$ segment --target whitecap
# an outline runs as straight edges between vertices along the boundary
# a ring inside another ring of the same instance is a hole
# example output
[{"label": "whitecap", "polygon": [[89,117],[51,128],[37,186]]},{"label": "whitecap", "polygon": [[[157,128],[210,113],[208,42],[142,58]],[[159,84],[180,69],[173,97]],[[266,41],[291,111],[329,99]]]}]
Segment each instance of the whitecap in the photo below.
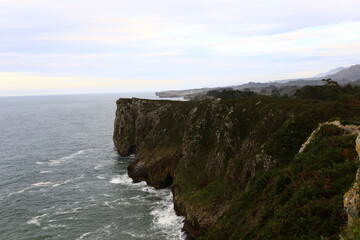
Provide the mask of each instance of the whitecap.
[{"label": "whitecap", "polygon": [[60,215],[69,214],[76,213],[77,211],[83,209],[80,207],[76,208],[75,208],[68,211],[63,211],[65,210],[61,209],[60,210],[55,212],[56,215]]},{"label": "whitecap", "polygon": [[99,235],[101,236],[94,238],[97,239],[102,239],[105,237],[101,234],[103,233],[107,233],[105,234],[110,235],[111,233],[110,229],[113,225],[115,229],[117,228],[115,224],[113,222],[112,224],[102,227],[92,232],[87,232],[81,235],[80,237],[76,238],[76,240],[80,240],[85,238],[86,237],[90,235],[95,235],[93,234]]},{"label": "whitecap", "polygon": [[135,238],[146,238],[147,237],[146,234],[138,234],[126,231],[122,231],[122,233],[129,235]]},{"label": "whitecap", "polygon": [[102,180],[106,178],[102,175],[98,175],[100,176],[97,176],[95,177]]},{"label": "whitecap", "polygon": [[27,224],[31,224],[30,225],[32,224],[35,225],[39,227],[41,224],[40,219],[48,215],[49,214],[41,214],[43,215],[36,216],[31,219],[27,221]]},{"label": "whitecap", "polygon": [[16,192],[15,192],[10,193],[6,196],[9,197],[13,195],[23,193],[23,192],[32,188],[34,187],[27,187],[23,189]]},{"label": "whitecap", "polygon": [[40,171],[39,173],[44,174],[53,172],[51,171]]},{"label": "whitecap", "polygon": [[94,202],[95,200],[93,196],[89,196],[91,197],[87,197],[89,198],[91,202]]},{"label": "whitecap", "polygon": [[39,161],[35,162],[35,164],[42,165],[47,164],[47,162],[46,162]]},{"label": "whitecap", "polygon": [[27,224],[33,224],[37,226],[40,226],[41,225],[39,220],[37,219],[32,219],[28,221],[27,220]]},{"label": "whitecap", "polygon": [[157,192],[161,195],[162,200],[158,204],[157,206],[153,207],[150,213],[153,216],[152,227],[154,230],[159,231],[163,233],[167,236],[167,239],[184,239],[185,237],[184,233],[182,229],[182,223],[185,217],[177,216],[174,210],[174,206],[171,192],[167,190],[162,190]]},{"label": "whitecap", "polygon": [[67,226],[64,224],[49,224],[48,227],[51,228],[64,228]]},{"label": "whitecap", "polygon": [[45,162],[39,161],[35,163],[41,165],[47,164],[51,166],[55,166],[59,165],[63,162],[77,157],[77,156],[82,155],[86,153],[91,152],[94,150],[92,149],[86,149],[70,154],[59,159],[50,160],[47,162]]},{"label": "whitecap", "polygon": [[68,179],[60,183],[56,183],[51,186],[56,187],[70,183],[75,181],[78,180],[82,179],[85,175],[86,174],[82,174],[82,175],[76,178],[70,179]]},{"label": "whitecap", "polygon": [[110,182],[111,183],[115,184],[130,185],[133,183],[132,179],[129,177],[127,173],[121,175],[119,175],[115,177],[112,178]]},{"label": "whitecap", "polygon": [[142,188],[141,187],[141,191],[153,194],[158,195],[159,191],[153,188],[153,187],[146,186]]},{"label": "whitecap", "polygon": [[99,164],[95,166],[94,169],[97,170],[101,169],[103,167],[101,166],[103,165]]},{"label": "whitecap", "polygon": [[107,200],[106,202],[105,200],[104,205],[110,208],[114,208],[112,205],[111,206]]},{"label": "whitecap", "polygon": [[78,238],[75,240],[80,240],[93,233],[95,232],[87,232],[83,234]]},{"label": "whitecap", "polygon": [[50,182],[37,182],[39,183],[35,183],[30,186],[32,186],[36,187],[41,186],[51,185],[54,183]]}]

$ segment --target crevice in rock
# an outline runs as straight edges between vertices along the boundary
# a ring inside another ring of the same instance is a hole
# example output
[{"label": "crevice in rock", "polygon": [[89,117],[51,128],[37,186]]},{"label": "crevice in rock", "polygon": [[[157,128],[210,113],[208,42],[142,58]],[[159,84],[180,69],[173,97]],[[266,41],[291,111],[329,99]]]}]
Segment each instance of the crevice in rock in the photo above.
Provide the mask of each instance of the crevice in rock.
[{"label": "crevice in rock", "polygon": [[136,144],[132,145],[128,148],[128,152],[130,156],[130,154],[135,154],[136,152]]},{"label": "crevice in rock", "polygon": [[160,188],[167,188],[171,186],[173,181],[172,177],[171,177],[170,173],[168,173],[166,178],[162,184],[161,184]]}]

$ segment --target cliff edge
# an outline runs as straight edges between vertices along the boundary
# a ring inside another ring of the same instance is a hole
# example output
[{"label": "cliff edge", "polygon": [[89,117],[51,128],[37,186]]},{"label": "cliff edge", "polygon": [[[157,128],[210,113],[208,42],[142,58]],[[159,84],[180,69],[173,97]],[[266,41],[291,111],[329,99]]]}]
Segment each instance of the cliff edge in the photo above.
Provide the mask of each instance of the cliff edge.
[{"label": "cliff edge", "polygon": [[137,99],[118,99],[113,138],[116,149],[122,157],[136,153],[135,159],[128,167],[129,176],[136,182],[145,181],[156,188],[172,187],[176,214],[185,216],[184,228],[192,239],[314,239],[322,236],[331,238],[338,236],[346,222],[346,214],[342,207],[342,197],[354,181],[357,167],[357,154],[354,147],[355,137],[338,126],[326,124],[320,127],[306,147],[301,148],[313,131],[318,128],[319,124],[335,118],[345,121],[357,121],[356,117],[360,115],[360,105],[356,102],[325,102],[305,100],[264,97],[256,97],[236,100],[212,100],[197,102],[160,101]]}]

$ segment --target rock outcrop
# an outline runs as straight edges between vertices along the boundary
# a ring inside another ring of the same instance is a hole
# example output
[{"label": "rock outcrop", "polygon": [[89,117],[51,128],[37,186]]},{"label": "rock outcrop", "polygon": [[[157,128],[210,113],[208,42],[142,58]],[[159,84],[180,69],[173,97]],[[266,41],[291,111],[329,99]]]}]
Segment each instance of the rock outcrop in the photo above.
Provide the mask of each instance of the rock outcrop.
[{"label": "rock outcrop", "polygon": [[[357,170],[355,182],[350,190],[344,194],[344,207],[347,213],[348,217],[348,223],[351,228],[356,222],[357,224],[360,220],[360,168]],[[356,139],[356,150],[360,158],[360,134],[358,133],[357,132],[358,135]]]},{"label": "rock outcrop", "polygon": [[[238,100],[212,100],[196,102],[155,101],[139,99],[118,99],[113,138],[116,149],[122,157],[136,153],[134,161],[128,167],[129,176],[136,182],[145,181],[156,188],[172,187],[176,214],[185,216],[184,228],[191,238],[218,239],[290,239],[297,232],[302,231],[310,237],[317,233],[328,236],[322,232],[328,226],[296,230],[299,224],[290,222],[287,211],[292,211],[292,204],[300,209],[302,205],[312,201],[311,193],[305,193],[306,189],[300,186],[305,181],[308,187],[321,173],[310,173],[319,169],[315,167],[308,170],[299,167],[304,160],[318,165],[318,161],[307,160],[313,156],[312,144],[318,144],[319,139],[314,136],[299,153],[300,148],[313,131],[322,123],[334,117],[347,117],[360,112],[360,107],[354,103],[346,107],[336,103],[320,103],[301,100],[258,97]],[[351,150],[346,150],[343,155],[340,151],[335,160],[338,165],[329,165],[329,169],[344,163],[343,169],[349,169],[347,174],[351,175],[354,164],[343,160],[354,155]],[[324,178],[324,191],[328,191],[330,185],[337,182],[338,175]],[[332,194],[341,194],[345,192],[336,192],[318,197],[324,201],[339,201]],[[314,211],[305,216],[320,219],[328,214]],[[288,228],[288,235],[281,235],[277,221]],[[331,216],[337,217],[330,225],[343,218],[337,210]],[[304,205],[304,211],[311,208]],[[273,208],[280,208],[276,214]],[[348,180],[340,184],[345,186]],[[330,136],[335,131],[329,131]]]}]

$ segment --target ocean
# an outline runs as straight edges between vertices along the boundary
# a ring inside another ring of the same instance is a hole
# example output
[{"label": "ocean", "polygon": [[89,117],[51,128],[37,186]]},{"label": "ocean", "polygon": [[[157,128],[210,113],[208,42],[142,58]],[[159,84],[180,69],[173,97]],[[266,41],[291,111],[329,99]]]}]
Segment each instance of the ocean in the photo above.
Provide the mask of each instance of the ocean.
[{"label": "ocean", "polygon": [[171,240],[184,239],[182,228],[183,218],[175,215],[173,208],[172,195],[169,189],[156,190],[143,182],[134,184],[127,174],[127,166],[133,159],[119,157],[112,142],[113,126],[116,108],[116,100],[121,97],[129,97],[156,98],[151,94],[105,94],[97,95],[34,96],[30,97],[0,97],[0,240],[43,239],[64,239],[68,240],[103,239],[129,240],[142,239]]}]

